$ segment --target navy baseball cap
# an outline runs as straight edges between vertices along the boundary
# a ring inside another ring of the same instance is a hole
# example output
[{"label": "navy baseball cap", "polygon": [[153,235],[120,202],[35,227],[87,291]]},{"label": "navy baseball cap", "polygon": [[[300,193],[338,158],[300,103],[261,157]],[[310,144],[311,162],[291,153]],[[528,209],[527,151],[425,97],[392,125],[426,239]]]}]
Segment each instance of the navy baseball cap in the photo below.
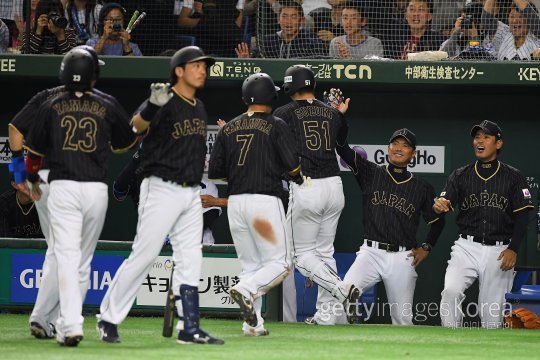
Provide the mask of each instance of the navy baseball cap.
[{"label": "navy baseball cap", "polygon": [[391,137],[388,143],[392,143],[395,139],[399,137],[403,137],[407,142],[408,144],[414,148],[416,148],[417,143],[416,140],[416,136],[413,132],[406,128],[396,130]]},{"label": "navy baseball cap", "polygon": [[482,130],[485,134],[494,136],[498,139],[502,139],[502,131],[498,125],[497,123],[488,120],[484,120],[483,122],[479,124],[474,126],[471,130],[471,137],[475,137],[478,130]]}]

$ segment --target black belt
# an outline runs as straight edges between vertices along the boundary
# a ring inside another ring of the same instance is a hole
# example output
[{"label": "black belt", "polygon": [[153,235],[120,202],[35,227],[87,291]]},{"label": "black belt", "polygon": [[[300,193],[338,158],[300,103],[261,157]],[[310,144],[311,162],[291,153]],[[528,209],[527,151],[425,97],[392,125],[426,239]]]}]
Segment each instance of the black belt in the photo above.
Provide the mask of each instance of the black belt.
[{"label": "black belt", "polygon": [[163,181],[167,182],[171,182],[180,186],[185,187],[191,187],[200,186],[200,182],[191,182],[183,181],[185,182],[170,179],[166,178],[162,178]]},{"label": "black belt", "polygon": [[413,249],[410,247],[402,246],[395,244],[391,244],[379,242],[377,242],[369,240],[365,240],[365,244],[370,247],[376,248],[387,251],[388,252],[392,252],[407,251]]},{"label": "black belt", "polygon": [[503,240],[505,241],[487,239],[476,236],[469,236],[461,234],[460,235],[461,238],[467,240],[472,237],[472,241],[487,246],[504,245],[508,245],[510,242],[510,240]]}]

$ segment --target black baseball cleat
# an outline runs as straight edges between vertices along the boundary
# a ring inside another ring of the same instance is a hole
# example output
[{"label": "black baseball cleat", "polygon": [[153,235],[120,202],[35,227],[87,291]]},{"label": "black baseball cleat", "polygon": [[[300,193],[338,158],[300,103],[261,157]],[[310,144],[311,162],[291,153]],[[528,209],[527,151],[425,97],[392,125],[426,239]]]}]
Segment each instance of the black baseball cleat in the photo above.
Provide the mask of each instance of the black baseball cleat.
[{"label": "black baseball cleat", "polygon": [[57,343],[62,346],[73,347],[77,347],[80,342],[82,341],[83,337],[83,335],[76,335],[72,336],[68,336],[61,340],[57,337]]},{"label": "black baseball cleat", "polygon": [[349,324],[354,324],[358,323],[359,316],[358,311],[358,302],[360,295],[360,290],[353,285],[352,284],[346,302],[346,314],[347,320]]},{"label": "black baseball cleat", "polygon": [[113,324],[106,321],[100,320],[97,324],[96,328],[99,336],[102,341],[110,343],[121,343],[117,328],[117,324]]},{"label": "black baseball cleat", "polygon": [[30,325],[30,331],[31,335],[38,339],[50,339],[54,338],[55,330],[54,332],[54,327],[51,326],[51,335],[49,335],[43,326],[37,322],[31,322]]},{"label": "black baseball cleat", "polygon": [[239,305],[242,319],[246,322],[249,326],[256,327],[258,323],[257,316],[254,309],[252,301],[233,288],[230,291],[230,295],[237,304]]},{"label": "black baseball cleat", "polygon": [[198,329],[195,333],[191,334],[186,333],[184,330],[179,331],[177,341],[180,344],[203,344],[220,345],[224,345],[224,340],[210,336],[209,334],[200,329]]}]

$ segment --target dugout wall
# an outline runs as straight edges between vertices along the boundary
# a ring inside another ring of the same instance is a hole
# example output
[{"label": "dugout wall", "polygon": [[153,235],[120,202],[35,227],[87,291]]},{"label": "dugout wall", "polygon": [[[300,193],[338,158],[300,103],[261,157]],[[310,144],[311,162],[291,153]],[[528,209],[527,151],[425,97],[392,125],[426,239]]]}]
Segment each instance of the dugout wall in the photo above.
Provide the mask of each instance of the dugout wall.
[{"label": "dugout wall", "polygon": [[[537,137],[540,130],[538,115],[540,88],[540,67],[538,63],[429,62],[421,63],[397,61],[393,62],[297,60],[220,59],[211,70],[207,87],[197,95],[205,102],[211,125],[219,118],[228,120],[242,112],[245,108],[240,98],[241,81],[247,76],[258,71],[268,72],[279,84],[286,67],[298,63],[310,65],[315,71],[318,81],[318,95],[332,87],[340,87],[351,100],[348,116],[350,127],[349,143],[363,146],[372,161],[383,162],[388,138],[395,129],[407,127],[416,133],[419,145],[419,162],[411,171],[424,171],[418,174],[431,182],[438,193],[453,169],[473,161],[472,142],[469,132],[473,125],[485,119],[498,122],[503,131],[505,144],[499,159],[520,169],[529,182],[536,207],[540,174],[540,162],[538,158]],[[58,85],[57,77],[61,56],[1,55],[0,60],[1,107],[0,112],[0,140],[7,136],[7,125],[15,113],[40,89]],[[128,111],[133,111],[148,94],[148,85],[155,81],[165,81],[168,77],[168,58],[127,58],[105,57],[106,64],[101,70],[102,75],[97,87],[116,96]],[[421,302],[439,302],[443,285],[444,273],[452,244],[458,235],[453,216],[448,216],[446,226],[437,246],[429,257],[418,269],[419,276],[415,300]],[[341,217],[336,239],[336,252],[355,252],[360,244],[361,224],[361,192],[353,176],[347,172],[343,172],[346,205]],[[130,200],[120,203],[110,199],[108,216],[101,239],[130,240],[134,235],[136,211]],[[538,249],[535,214],[531,211],[527,236],[519,255],[519,265],[540,266],[540,253]],[[224,243],[230,241],[226,216],[221,216],[215,228],[217,241]],[[130,154],[112,156],[109,178],[113,179],[129,158]],[[0,174],[1,189],[9,189],[7,167],[1,166]],[[421,223],[418,239],[421,243],[427,228]],[[2,162],[11,156],[0,146]],[[285,103],[288,99],[281,93],[279,104]],[[224,194],[224,187],[220,186],[220,193]]]}]

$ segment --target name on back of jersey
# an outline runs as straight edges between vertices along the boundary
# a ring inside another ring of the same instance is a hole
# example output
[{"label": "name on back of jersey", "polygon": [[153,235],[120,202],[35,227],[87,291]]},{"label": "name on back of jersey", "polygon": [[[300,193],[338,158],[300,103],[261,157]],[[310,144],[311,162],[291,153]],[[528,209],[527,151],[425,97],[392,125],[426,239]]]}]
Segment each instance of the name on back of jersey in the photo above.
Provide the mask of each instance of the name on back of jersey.
[{"label": "name on back of jersey", "polygon": [[251,118],[247,119],[244,119],[233,122],[226,126],[223,130],[227,136],[235,132],[242,130],[257,130],[266,134],[268,136],[272,128],[272,124],[267,121],[263,119],[257,118]]},{"label": "name on back of jersey", "polygon": [[102,118],[106,117],[107,109],[97,101],[74,99],[71,100],[63,100],[57,103],[52,106],[53,110],[59,115],[67,113],[79,112],[90,113]]},{"label": "name on back of jersey", "polygon": [[319,106],[304,106],[294,110],[296,117],[299,119],[310,116],[318,116],[330,119],[334,119],[333,118],[334,111],[330,108]]}]

